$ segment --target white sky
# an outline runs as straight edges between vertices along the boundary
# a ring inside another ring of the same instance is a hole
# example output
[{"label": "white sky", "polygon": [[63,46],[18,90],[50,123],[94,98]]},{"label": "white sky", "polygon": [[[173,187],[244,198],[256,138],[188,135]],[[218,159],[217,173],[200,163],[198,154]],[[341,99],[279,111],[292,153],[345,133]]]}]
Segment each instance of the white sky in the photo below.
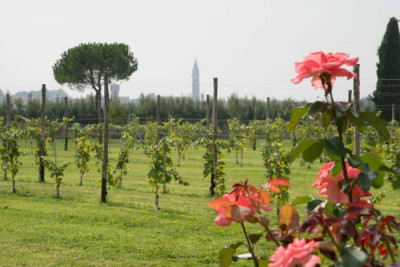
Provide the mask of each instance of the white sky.
[{"label": "white sky", "polygon": [[[75,97],[79,94],[57,84],[52,75],[52,66],[64,50],[85,42],[122,42],[128,44],[138,59],[139,68],[128,81],[121,82],[121,95],[137,98],[141,92],[165,95],[189,96],[191,92],[191,74],[193,63],[197,59],[200,72],[200,92],[206,94],[212,94],[212,77],[219,77],[219,96],[226,97],[234,92],[241,96],[264,98],[268,96],[280,99],[290,97],[300,100],[307,99],[312,101],[323,96],[322,91],[311,89],[310,79],[293,86],[289,80],[295,76],[294,62],[302,60],[305,55],[315,51],[350,53],[350,57],[359,57],[361,66],[361,97],[373,93],[376,80],[376,52],[384,34],[389,19],[394,16],[400,17],[400,0],[296,0],[290,1],[244,0],[144,0],[140,1],[116,0],[111,1],[95,0],[15,0],[0,2],[0,87],[3,91],[8,90],[12,93],[24,90],[38,90],[44,82],[49,89],[63,88]],[[354,82],[341,79],[334,88],[336,98],[347,100],[347,90],[352,88]]]}]

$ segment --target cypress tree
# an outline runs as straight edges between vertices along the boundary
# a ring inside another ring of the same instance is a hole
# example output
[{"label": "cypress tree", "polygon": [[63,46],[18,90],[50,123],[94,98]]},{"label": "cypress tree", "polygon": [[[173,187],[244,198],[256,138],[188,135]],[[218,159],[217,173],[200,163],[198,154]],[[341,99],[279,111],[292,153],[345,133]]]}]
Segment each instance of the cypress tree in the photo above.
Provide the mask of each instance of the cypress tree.
[{"label": "cypress tree", "polygon": [[[379,62],[377,64],[377,76],[378,78],[376,90],[374,93],[374,101],[378,110],[382,110],[382,117],[387,121],[391,120],[391,105],[394,103],[400,103],[400,37],[398,24],[398,20],[394,17],[392,17],[387,25],[387,28],[381,44],[378,49]],[[395,115],[398,119],[398,114]]]}]

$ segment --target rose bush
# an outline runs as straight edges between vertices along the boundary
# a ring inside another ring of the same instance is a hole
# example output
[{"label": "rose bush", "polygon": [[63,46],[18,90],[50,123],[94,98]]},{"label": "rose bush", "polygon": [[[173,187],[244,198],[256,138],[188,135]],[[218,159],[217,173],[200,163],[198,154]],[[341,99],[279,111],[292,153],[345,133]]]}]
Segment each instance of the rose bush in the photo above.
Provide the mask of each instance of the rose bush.
[{"label": "rose bush", "polygon": [[[361,198],[372,196],[370,189],[383,187],[385,173],[399,173],[385,165],[380,156],[370,153],[361,156],[353,154],[351,150],[345,147],[343,140],[343,133],[350,121],[362,130],[366,122],[373,127],[384,141],[390,138],[385,122],[373,113],[361,112],[355,115],[351,109],[351,103],[335,102],[332,92],[332,86],[337,76],[356,78],[355,74],[343,68],[343,65],[352,66],[358,62],[358,58],[350,58],[346,53],[331,53],[315,52],[305,57],[303,62],[295,63],[297,75],[291,82],[298,83],[307,78],[312,77],[312,87],[325,89],[326,102],[318,101],[308,104],[304,107],[294,109],[287,127],[291,132],[305,115],[314,118],[321,117],[322,125],[326,130],[333,120],[338,136],[313,140],[303,140],[291,151],[290,162],[301,156],[306,162],[315,161],[323,152],[333,161],[323,164],[312,187],[319,188],[318,194],[327,196],[327,200],[306,196],[298,197],[280,210],[277,230],[270,229],[269,218],[262,212],[270,209],[271,198],[269,192],[280,193],[280,186],[290,185],[285,179],[279,178],[270,180],[257,189],[246,182],[234,184],[231,192],[212,202],[209,206],[217,212],[215,223],[220,226],[226,226],[235,222],[241,225],[246,242],[239,242],[223,248],[219,252],[220,266],[229,266],[238,247],[245,245],[250,253],[255,266],[283,267],[290,266],[305,266],[309,267],[323,265],[342,267],[384,266],[390,261],[390,267],[400,266],[396,258],[398,251],[397,241],[393,235],[393,231],[400,231],[400,225],[394,216],[384,214],[375,207],[374,198],[366,200]],[[266,232],[265,240],[276,244],[276,250],[270,257],[255,255],[255,247],[258,241],[262,239],[262,234],[248,234],[244,222],[259,223]],[[303,223],[299,224],[299,215],[294,206],[306,204],[307,216]],[[307,240],[299,236],[303,234],[307,234]]]}]

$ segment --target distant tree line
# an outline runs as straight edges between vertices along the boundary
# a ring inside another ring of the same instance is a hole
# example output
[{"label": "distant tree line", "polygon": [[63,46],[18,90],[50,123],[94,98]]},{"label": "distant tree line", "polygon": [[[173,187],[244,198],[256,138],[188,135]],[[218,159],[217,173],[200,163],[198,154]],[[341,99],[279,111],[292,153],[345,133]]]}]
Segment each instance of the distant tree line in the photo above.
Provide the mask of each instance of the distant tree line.
[{"label": "distant tree line", "polygon": [[[234,118],[238,118],[241,122],[246,124],[253,119],[262,120],[266,119],[267,113],[267,101],[254,98],[240,98],[233,93],[228,99],[218,101],[218,114],[219,120],[224,121]],[[110,106],[110,122],[117,125],[125,125],[130,119],[132,113],[140,118],[142,124],[156,119],[156,111],[157,101],[155,97],[150,95],[146,96],[142,94],[137,101],[126,104],[121,102],[117,99],[111,99]],[[206,100],[194,101],[189,97],[160,97],[160,115],[161,121],[166,121],[170,118],[181,118],[187,121],[195,122],[206,118]],[[68,99],[68,108],[67,106],[68,117],[74,117],[76,122],[83,124],[88,124],[97,123],[97,114],[94,95],[86,98]],[[40,117],[40,113],[41,101],[37,98],[29,98],[25,101],[21,98],[11,97],[10,110],[11,118],[20,115],[30,119]],[[269,105],[269,118],[274,119],[279,117],[286,121],[290,118],[291,111],[293,107],[302,105],[305,103],[289,99],[282,100],[271,99]],[[51,120],[62,119],[64,115],[64,98],[60,97],[56,97],[46,102],[46,116]],[[6,116],[6,98],[4,97],[0,107],[0,116]],[[212,107],[212,99],[210,98],[209,115],[211,119]]]}]

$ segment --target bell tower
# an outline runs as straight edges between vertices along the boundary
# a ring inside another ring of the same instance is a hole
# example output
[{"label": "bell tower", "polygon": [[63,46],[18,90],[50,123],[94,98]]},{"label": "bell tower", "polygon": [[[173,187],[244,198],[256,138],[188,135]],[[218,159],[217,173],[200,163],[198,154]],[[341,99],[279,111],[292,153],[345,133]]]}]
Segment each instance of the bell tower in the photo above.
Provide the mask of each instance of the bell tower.
[{"label": "bell tower", "polygon": [[192,72],[192,99],[195,101],[199,101],[200,97],[199,75],[200,76],[198,67],[197,62],[197,60],[195,60]]}]

